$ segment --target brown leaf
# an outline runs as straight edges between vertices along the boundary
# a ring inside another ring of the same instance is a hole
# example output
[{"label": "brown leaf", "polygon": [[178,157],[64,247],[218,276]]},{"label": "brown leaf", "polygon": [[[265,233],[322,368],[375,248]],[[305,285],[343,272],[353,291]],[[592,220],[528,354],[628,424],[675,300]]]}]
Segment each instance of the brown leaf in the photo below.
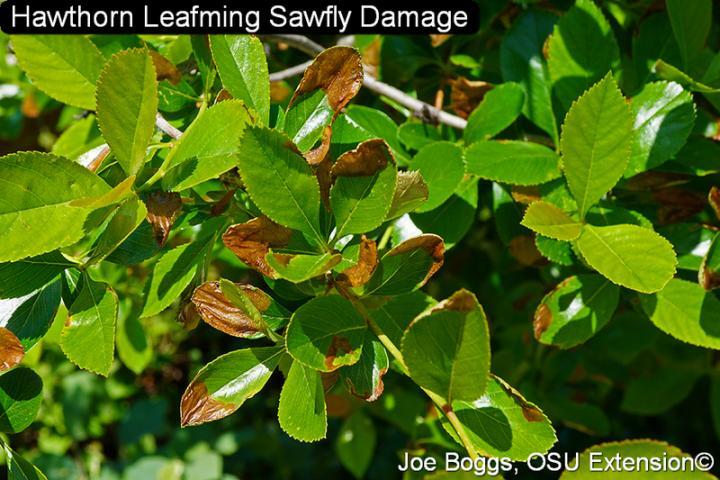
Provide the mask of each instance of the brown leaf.
[{"label": "brown leaf", "polygon": [[198,313],[192,301],[187,301],[180,310],[178,320],[182,325],[185,330],[191,330],[195,329],[198,325],[201,318]]},{"label": "brown leaf", "polygon": [[482,100],[487,92],[493,88],[489,83],[482,81],[472,81],[464,77],[459,77],[452,82],[451,87],[451,96],[452,108],[461,118],[468,118]]},{"label": "brown leaf", "polygon": [[520,408],[525,419],[529,422],[541,422],[546,418],[540,409],[528,401],[514,388],[498,377],[494,377],[498,382],[498,383],[503,389],[514,401]]},{"label": "brown leaf", "polygon": [[713,186],[710,191],[708,196],[708,200],[718,219],[720,220],[720,188]]},{"label": "brown leaf", "polygon": [[320,163],[314,166],[313,170],[319,184],[321,200],[327,211],[330,212],[331,208],[329,199],[330,195],[330,190],[333,183],[333,179],[331,171],[333,164],[329,156],[326,156]]},{"label": "brown leaf", "polygon": [[478,305],[477,300],[473,294],[467,290],[463,289],[456,292],[450,297],[440,302],[439,304],[432,308],[432,311],[447,310],[462,312],[468,312],[474,310]]},{"label": "brown leaf", "polygon": [[273,103],[281,103],[289,97],[292,91],[285,82],[278,81],[276,82],[270,82],[270,98]]},{"label": "brown leaf", "polygon": [[376,242],[363,235],[361,240],[358,260],[356,264],[344,270],[338,277],[338,281],[346,284],[352,287],[356,287],[364,285],[369,281],[377,266],[378,262],[378,255]]},{"label": "brown leaf", "polygon": [[28,92],[24,97],[21,106],[21,111],[24,117],[29,118],[37,118],[41,115],[41,110],[39,106],[35,96],[33,92]]},{"label": "brown leaf", "polygon": [[20,341],[13,332],[6,328],[0,326],[0,372],[3,372],[12,369],[20,363],[24,357],[25,352],[23,346]]},{"label": "brown leaf", "polygon": [[383,169],[390,163],[394,164],[395,160],[386,142],[381,139],[372,139],[364,142],[359,145],[353,150],[347,152],[340,156],[333,166],[331,172],[333,177],[346,176],[344,177],[370,176]]},{"label": "brown leaf", "polygon": [[448,39],[452,37],[452,34],[430,34],[431,44],[434,48],[441,45],[447,41]]},{"label": "brown leaf", "polygon": [[218,93],[216,97],[215,102],[216,104],[227,100],[231,100],[234,98],[233,97],[230,93],[230,92],[223,88]]},{"label": "brown leaf", "polygon": [[175,85],[179,84],[182,79],[182,74],[176,66],[166,58],[157,52],[152,50],[149,50],[156,72],[156,77],[158,82],[165,80],[168,80],[171,84]]},{"label": "brown leaf", "polygon": [[354,350],[348,339],[344,336],[334,335],[332,338],[331,343],[325,356],[325,366],[329,371],[339,368],[342,364],[336,366],[336,357],[351,354]]},{"label": "brown leaf", "polygon": [[277,274],[266,262],[265,257],[271,248],[280,248],[286,246],[290,240],[292,234],[291,230],[275,223],[266,216],[260,216],[242,224],[231,225],[223,235],[223,243],[248,266],[271,278],[275,278]]},{"label": "brown leaf", "polygon": [[332,135],[332,126],[328,126],[324,129],[320,145],[314,149],[307,152],[304,156],[309,165],[315,166],[326,160],[330,147]]},{"label": "brown leaf", "polygon": [[552,311],[546,304],[542,303],[538,307],[535,312],[533,320],[534,334],[535,338],[539,340],[543,333],[548,329],[552,322]]},{"label": "brown leaf", "polygon": [[[231,336],[242,338],[253,336],[263,330],[262,325],[257,325],[255,321],[242,310],[236,306],[222,293],[219,282],[206,282],[197,288],[193,293],[191,300],[201,318],[209,325]],[[261,313],[269,308],[271,300],[263,291],[246,284],[238,284],[239,288],[247,295],[253,304]]]},{"label": "brown leaf", "polygon": [[699,282],[702,287],[707,291],[714,290],[720,288],[720,272],[708,268],[706,263],[704,260],[699,271]]},{"label": "brown leaf", "polygon": [[677,223],[692,217],[706,208],[707,202],[704,196],[697,193],[679,188],[667,188],[653,192],[653,199],[658,202],[661,206],[658,212],[658,222],[663,225]]},{"label": "brown leaf", "polygon": [[147,214],[147,220],[152,226],[156,241],[160,246],[164,246],[166,242],[173,224],[181,212],[182,208],[182,203],[180,195],[174,192],[152,192],[146,200]]},{"label": "brown leaf", "polygon": [[290,102],[290,107],[299,96],[313,91],[319,88],[325,90],[329,103],[337,115],[358,92],[363,82],[363,69],[361,55],[353,48],[342,46],[337,46],[328,49],[319,54],[314,61],[306,70],[303,77]]},{"label": "brown leaf", "polygon": [[539,266],[548,262],[537,249],[533,236],[529,235],[521,235],[511,239],[509,246],[509,252],[519,263],[525,266]]},{"label": "brown leaf", "polygon": [[440,236],[432,234],[424,234],[405,241],[395,247],[386,254],[390,256],[402,254],[419,249],[425,250],[432,258],[433,262],[423,282],[426,283],[442,266],[444,262],[444,241]]},{"label": "brown leaf", "polygon": [[626,181],[623,186],[624,189],[634,191],[641,191],[661,189],[684,184],[688,182],[689,176],[681,174],[666,172],[647,171],[634,176]]},{"label": "brown leaf", "polygon": [[536,186],[512,186],[511,195],[514,201],[523,204],[529,205],[537,201],[541,200],[541,196],[539,188]]},{"label": "brown leaf", "polygon": [[87,169],[92,172],[96,172],[104,160],[106,159],[110,152],[110,149],[108,145],[105,145],[97,154],[94,158],[92,158],[86,166]]},{"label": "brown leaf", "polygon": [[202,382],[193,381],[187,388],[184,393],[181,400],[181,427],[197,425],[217,420],[225,417],[235,412],[239,406],[218,401],[210,397],[207,390],[207,386]]}]

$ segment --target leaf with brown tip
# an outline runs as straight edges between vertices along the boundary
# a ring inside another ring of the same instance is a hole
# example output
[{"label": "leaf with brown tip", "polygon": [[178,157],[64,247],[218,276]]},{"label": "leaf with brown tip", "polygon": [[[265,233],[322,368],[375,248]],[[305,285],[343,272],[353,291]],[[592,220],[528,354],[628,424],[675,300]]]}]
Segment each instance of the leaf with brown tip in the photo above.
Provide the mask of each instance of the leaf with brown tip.
[{"label": "leaf with brown tip", "polygon": [[372,139],[362,143],[356,148],[341,155],[334,164],[331,171],[334,177],[349,177],[370,176],[387,167],[388,163],[394,163],[394,160],[387,144],[383,139]]},{"label": "leaf with brown tip", "polygon": [[369,239],[363,234],[360,245],[358,260],[356,264],[342,271],[337,280],[352,287],[362,286],[368,282],[372,276],[378,263],[378,256],[376,241]]},{"label": "leaf with brown tip", "polygon": [[227,297],[223,292],[219,282],[205,282],[194,291],[191,299],[197,312],[204,321],[211,326],[231,336],[242,338],[256,338],[262,335],[266,329],[276,329],[285,323],[289,317],[288,312],[263,291],[247,284],[235,284],[238,288],[250,301],[261,315],[261,320],[254,317]]},{"label": "leaf with brown tip", "polygon": [[290,104],[291,107],[299,96],[321,89],[326,93],[329,103],[337,115],[358,92],[362,85],[364,73],[361,56],[358,51],[351,47],[337,46],[328,49],[319,54],[306,70],[302,79],[295,92]]},{"label": "leaf with brown tip", "polygon": [[288,244],[292,234],[291,230],[276,223],[265,216],[260,216],[241,224],[231,225],[223,235],[223,243],[248,266],[271,278],[278,278],[277,272],[267,264],[266,257],[271,248],[282,248]]},{"label": "leaf with brown tip", "polygon": [[157,242],[160,246],[164,246],[174,223],[182,209],[182,202],[179,194],[172,192],[152,192],[146,200],[147,214],[147,220],[152,226],[155,238]]},{"label": "leaf with brown tip", "polygon": [[6,328],[0,326],[0,372],[3,372],[12,369],[20,363],[24,357],[25,351],[20,341],[13,332]]},{"label": "leaf with brown tip", "polygon": [[464,77],[460,77],[452,82],[451,89],[451,96],[452,108],[457,114],[463,118],[468,118],[471,114],[484,98],[485,94],[493,88],[490,84],[484,81],[472,81]]},{"label": "leaf with brown tip", "polygon": [[398,171],[396,187],[390,208],[386,220],[394,219],[413,211],[426,202],[429,197],[429,191],[428,187],[419,171],[415,170],[411,171]]},{"label": "leaf with brown tip", "polygon": [[365,295],[397,295],[410,292],[421,288],[443,265],[445,248],[443,238],[433,234],[425,234],[409,239],[395,247],[383,256],[371,279],[365,287]]},{"label": "leaf with brown tip", "polygon": [[261,390],[278,364],[283,352],[280,347],[269,347],[265,348],[252,348],[234,351],[219,357],[201,369],[186,390],[181,400],[181,426],[193,426],[223,418],[235,412],[243,403]]}]

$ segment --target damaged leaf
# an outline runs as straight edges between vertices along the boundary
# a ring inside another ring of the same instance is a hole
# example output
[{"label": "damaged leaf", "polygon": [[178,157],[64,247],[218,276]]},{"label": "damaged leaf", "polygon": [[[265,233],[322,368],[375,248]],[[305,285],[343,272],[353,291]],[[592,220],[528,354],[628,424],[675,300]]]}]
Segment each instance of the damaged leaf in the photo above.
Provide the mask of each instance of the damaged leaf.
[{"label": "damaged leaf", "polygon": [[182,201],[179,193],[155,191],[151,193],[146,200],[147,215],[147,219],[152,227],[156,241],[161,247],[165,245],[171,229],[175,221],[182,211]]},{"label": "damaged leaf", "polygon": [[241,224],[231,225],[222,236],[223,243],[228,248],[241,260],[250,267],[267,276],[273,278],[277,277],[278,273],[267,264],[266,257],[271,248],[282,248],[288,244],[292,235],[292,231],[274,222],[265,216],[260,216]]},{"label": "damaged leaf", "polygon": [[20,341],[14,333],[6,328],[0,326],[0,373],[11,369],[17,366],[21,362],[25,355],[25,351]]},{"label": "damaged leaf", "polygon": [[419,171],[399,171],[397,178],[396,187],[386,220],[391,220],[402,216],[415,210],[426,202],[429,197],[429,191],[428,187]]},{"label": "damaged leaf", "polygon": [[300,283],[310,279],[324,274],[340,263],[343,257],[339,254],[326,253],[321,255],[291,254],[273,253],[271,250],[265,257],[268,266],[272,268],[275,273],[275,277],[271,276],[271,278],[282,278],[294,283]]},{"label": "damaged leaf", "polygon": [[357,262],[352,266],[342,271],[336,281],[344,283],[352,287],[358,287],[367,283],[370,279],[378,263],[378,258],[377,245],[374,240],[370,240],[363,234],[359,247],[359,254]]}]

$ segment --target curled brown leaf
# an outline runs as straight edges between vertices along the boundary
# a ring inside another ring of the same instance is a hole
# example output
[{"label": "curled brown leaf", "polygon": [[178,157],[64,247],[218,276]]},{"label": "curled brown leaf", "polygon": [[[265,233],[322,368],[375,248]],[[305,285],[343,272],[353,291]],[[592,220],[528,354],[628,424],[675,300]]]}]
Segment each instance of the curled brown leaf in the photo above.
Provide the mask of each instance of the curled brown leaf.
[{"label": "curled brown leaf", "polygon": [[181,401],[181,427],[198,425],[223,418],[233,413],[238,409],[237,405],[230,404],[218,401],[212,398],[208,393],[207,387],[203,382],[194,380],[184,392]]},{"label": "curled brown leaf", "polygon": [[[207,324],[231,336],[244,338],[256,335],[264,330],[264,325],[259,325],[244,311],[235,305],[222,293],[219,282],[205,282],[194,291],[191,299],[196,311]],[[253,304],[261,313],[269,308],[271,304],[270,298],[261,290],[246,284],[238,284],[239,288],[245,293]]]},{"label": "curled brown leaf", "polygon": [[291,100],[290,105],[300,96],[318,89],[323,89],[327,96],[329,103],[337,115],[358,92],[362,85],[364,72],[361,57],[358,51],[351,47],[337,46],[328,49],[319,54],[307,69]]},{"label": "curled brown leaf", "polygon": [[720,188],[713,186],[710,191],[708,196],[708,200],[718,219],[720,220]]},{"label": "curled brown leaf", "polygon": [[464,77],[459,77],[452,82],[451,87],[451,96],[452,108],[461,118],[468,118],[482,100],[487,92],[492,89],[492,85],[483,81],[472,81]]},{"label": "curled brown leaf", "polygon": [[3,372],[12,369],[20,363],[24,357],[25,353],[24,348],[20,341],[14,333],[5,327],[0,327],[0,372]]},{"label": "curled brown leaf", "polygon": [[364,285],[369,281],[377,266],[378,262],[378,258],[377,245],[375,241],[370,239],[363,235],[361,240],[358,260],[356,264],[344,270],[338,277],[338,281],[345,283],[351,287],[356,287]]},{"label": "curled brown leaf", "polygon": [[442,237],[432,234],[425,234],[406,240],[392,249],[386,254],[390,256],[404,254],[419,249],[426,251],[431,257],[433,262],[424,279],[423,283],[427,282],[442,266],[444,262],[444,256],[445,246]]},{"label": "curled brown leaf", "polygon": [[149,50],[156,72],[156,77],[158,82],[165,80],[168,80],[171,84],[176,85],[182,80],[182,74],[176,66],[166,58],[157,52],[152,50]]},{"label": "curled brown leaf", "polygon": [[368,176],[373,175],[377,172],[386,168],[389,163],[395,164],[394,158],[386,142],[381,139],[372,139],[362,143],[356,148],[341,155],[334,164],[331,171],[333,177],[343,176],[347,177]]},{"label": "curled brown leaf", "polygon": [[174,192],[152,192],[146,200],[147,214],[147,220],[152,226],[155,238],[159,245],[163,246],[166,242],[173,224],[181,212],[182,208],[182,203],[180,195]]},{"label": "curled brown leaf", "polygon": [[223,235],[223,243],[237,256],[250,267],[271,278],[276,278],[277,274],[266,262],[265,257],[271,248],[280,248],[286,246],[290,240],[292,234],[291,230],[275,223],[266,216],[261,216],[244,223],[230,226]]}]

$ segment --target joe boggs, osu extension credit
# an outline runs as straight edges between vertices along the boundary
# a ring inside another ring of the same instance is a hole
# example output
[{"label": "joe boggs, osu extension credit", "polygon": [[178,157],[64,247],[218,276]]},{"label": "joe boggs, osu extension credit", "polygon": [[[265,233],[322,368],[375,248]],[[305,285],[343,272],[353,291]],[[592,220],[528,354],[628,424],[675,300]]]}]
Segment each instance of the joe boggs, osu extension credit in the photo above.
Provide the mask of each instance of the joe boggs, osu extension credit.
[{"label": "joe boggs, osu extension credit", "polygon": [[[204,9],[197,4],[186,10],[158,10],[145,3],[142,22],[138,22],[132,10],[106,8],[101,10],[89,10],[79,5],[72,5],[65,9],[34,9],[29,6],[12,6],[11,19],[13,28],[193,28],[229,28],[243,30],[248,33],[258,33],[263,23],[262,12],[258,10],[230,8],[226,5],[215,9]],[[320,9],[305,8],[291,9],[282,5],[274,5],[268,9],[268,23],[274,28],[331,28],[342,34],[347,32],[354,15],[359,15],[359,28],[385,28],[389,29],[430,28],[442,33],[466,27],[469,21],[467,12],[460,10],[384,10],[372,5],[360,5],[347,10],[334,5],[329,5]]]}]

